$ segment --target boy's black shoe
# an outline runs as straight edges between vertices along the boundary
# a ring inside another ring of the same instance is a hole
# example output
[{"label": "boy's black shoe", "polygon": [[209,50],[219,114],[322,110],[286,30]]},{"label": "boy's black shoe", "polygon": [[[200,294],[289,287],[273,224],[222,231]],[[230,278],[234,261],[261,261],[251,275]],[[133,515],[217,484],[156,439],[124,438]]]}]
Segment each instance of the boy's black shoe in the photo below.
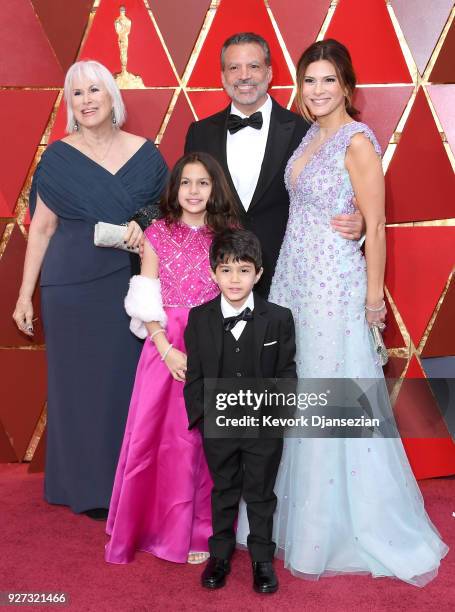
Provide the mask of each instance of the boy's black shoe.
[{"label": "boy's black shoe", "polygon": [[279,584],[273,566],[273,562],[253,562],[252,564],[253,570],[253,587],[256,592],[267,594],[277,592]]},{"label": "boy's black shoe", "polygon": [[201,579],[202,586],[211,589],[217,589],[222,587],[225,585],[226,577],[230,572],[230,561],[211,556],[208,561],[207,565],[202,574]]}]

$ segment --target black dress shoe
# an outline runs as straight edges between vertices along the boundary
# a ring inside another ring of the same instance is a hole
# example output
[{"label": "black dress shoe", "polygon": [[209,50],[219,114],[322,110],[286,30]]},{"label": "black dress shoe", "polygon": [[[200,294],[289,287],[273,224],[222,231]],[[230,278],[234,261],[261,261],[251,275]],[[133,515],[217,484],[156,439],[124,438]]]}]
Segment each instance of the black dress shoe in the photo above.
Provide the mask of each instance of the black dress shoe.
[{"label": "black dress shoe", "polygon": [[252,564],[253,568],[253,587],[256,592],[267,594],[277,592],[279,584],[273,566],[273,562],[253,562]]},{"label": "black dress shoe", "polygon": [[226,577],[230,572],[230,561],[211,556],[202,574],[201,579],[202,586],[211,589],[217,589],[222,587],[225,585]]},{"label": "black dress shoe", "polygon": [[94,509],[89,509],[83,512],[83,514],[94,520],[103,521],[107,520],[109,510],[105,508],[92,508]]}]

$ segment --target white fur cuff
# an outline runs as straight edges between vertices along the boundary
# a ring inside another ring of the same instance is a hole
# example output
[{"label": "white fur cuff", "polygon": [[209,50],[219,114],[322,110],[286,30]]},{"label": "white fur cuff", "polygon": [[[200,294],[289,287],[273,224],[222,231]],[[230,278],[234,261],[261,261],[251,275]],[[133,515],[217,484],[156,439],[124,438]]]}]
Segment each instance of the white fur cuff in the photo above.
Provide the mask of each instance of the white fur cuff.
[{"label": "white fur cuff", "polygon": [[124,302],[126,311],[131,318],[130,327],[131,332],[140,338],[146,338],[148,334],[147,330],[144,324],[155,321],[160,323],[164,327],[166,326],[167,318],[162,305],[161,287],[159,279],[151,279],[147,277],[139,275],[135,275],[130,279],[129,290]]}]

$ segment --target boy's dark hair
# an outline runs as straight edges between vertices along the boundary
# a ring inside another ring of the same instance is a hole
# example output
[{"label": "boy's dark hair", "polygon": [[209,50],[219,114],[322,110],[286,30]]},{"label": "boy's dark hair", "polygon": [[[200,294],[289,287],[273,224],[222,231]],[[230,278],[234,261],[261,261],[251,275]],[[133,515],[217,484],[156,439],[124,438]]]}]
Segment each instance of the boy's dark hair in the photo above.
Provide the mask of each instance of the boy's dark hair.
[{"label": "boy's dark hair", "polygon": [[254,233],[243,229],[230,229],[217,234],[212,241],[209,254],[211,269],[215,272],[218,265],[232,261],[238,262],[241,261],[246,261],[254,264],[257,273],[262,266],[262,255],[261,246],[259,240]]},{"label": "boy's dark hair", "polygon": [[228,184],[223,170],[218,162],[209,154],[202,152],[193,152],[184,155],[177,161],[170,174],[165,191],[160,202],[160,215],[169,225],[179,220],[183,213],[178,200],[178,195],[183,171],[186,165],[200,163],[206,170],[212,181],[212,191],[207,205],[205,222],[209,229],[216,233],[232,227],[239,227],[240,223],[234,197]]},{"label": "boy's dark hair", "polygon": [[224,71],[225,65],[224,59],[226,51],[231,45],[249,44],[253,43],[259,45],[262,49],[264,53],[266,66],[271,66],[271,54],[268,42],[261,36],[252,32],[240,32],[242,33],[237,33],[229,37],[224,43],[221,50],[221,66]]}]

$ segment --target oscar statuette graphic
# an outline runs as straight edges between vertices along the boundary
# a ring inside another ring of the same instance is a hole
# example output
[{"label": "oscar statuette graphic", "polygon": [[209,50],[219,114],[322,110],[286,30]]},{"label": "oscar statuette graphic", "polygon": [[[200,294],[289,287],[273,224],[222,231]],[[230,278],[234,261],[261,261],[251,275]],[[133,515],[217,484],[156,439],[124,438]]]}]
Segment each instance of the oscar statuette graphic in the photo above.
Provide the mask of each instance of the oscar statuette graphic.
[{"label": "oscar statuette graphic", "polygon": [[127,68],[128,56],[128,39],[132,25],[131,19],[126,16],[126,8],[121,5],[119,17],[115,20],[114,25],[118,38],[118,43],[120,52],[121,72],[114,75],[117,83],[120,89],[134,89],[145,88],[144,84],[141,77],[128,72]]}]

